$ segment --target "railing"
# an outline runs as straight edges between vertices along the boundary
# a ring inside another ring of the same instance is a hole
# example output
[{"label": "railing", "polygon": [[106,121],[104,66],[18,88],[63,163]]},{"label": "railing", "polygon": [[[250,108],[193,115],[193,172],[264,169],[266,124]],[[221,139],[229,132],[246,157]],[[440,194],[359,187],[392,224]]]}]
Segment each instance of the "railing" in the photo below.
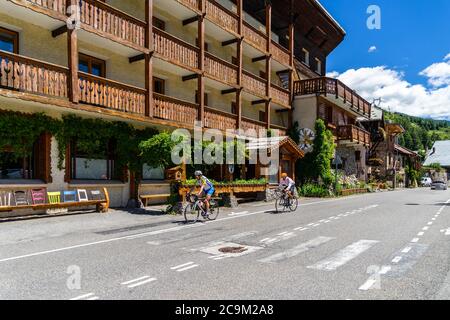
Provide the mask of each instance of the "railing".
[{"label": "railing", "polygon": [[173,121],[184,124],[193,126],[198,117],[198,105],[188,102],[174,98],[155,93],[153,95],[153,117],[161,119]]},{"label": "railing", "polygon": [[279,136],[286,136],[287,134],[287,128],[282,126],[272,124],[271,127],[271,129],[278,130],[279,132]]},{"label": "railing", "polygon": [[225,8],[219,4],[211,0],[206,0],[206,17],[214,22],[220,26],[226,29],[235,33],[238,33],[238,16],[234,13]]},{"label": "railing", "polygon": [[154,27],[153,30],[154,48],[157,53],[173,62],[192,68],[198,68],[199,64],[198,61],[199,53],[199,49],[159,29]]},{"label": "railing", "polygon": [[226,131],[224,130],[230,129],[235,130],[236,126],[237,116],[233,114],[210,108],[205,108],[205,116],[204,123],[205,127],[215,129],[221,130]]},{"label": "railing", "polygon": [[192,9],[197,10],[199,9],[199,0],[176,0],[179,2],[188,7]]},{"label": "railing", "polygon": [[273,56],[274,59],[283,64],[287,66],[291,65],[290,64],[290,55],[289,51],[274,41],[272,41],[271,44],[271,52]]},{"label": "railing", "polygon": [[145,47],[145,35],[146,23],[127,14],[103,2],[95,0],[79,0],[81,18],[80,18],[81,22],[103,32],[142,47]]},{"label": "railing", "polygon": [[266,52],[267,48],[267,38],[265,34],[256,29],[248,23],[244,21],[243,26],[243,32],[244,40],[248,42],[259,49],[260,50],[264,52]]},{"label": "railing", "polygon": [[67,86],[68,68],[47,63],[37,60],[0,50],[0,87],[19,91],[45,95],[60,98],[67,98]]},{"label": "railing", "polygon": [[218,80],[226,82],[228,84],[237,85],[238,67],[228,62],[208,53],[205,53],[205,72],[209,75]]},{"label": "railing", "polygon": [[92,75],[83,72],[79,72],[80,102],[92,105],[129,113],[145,114],[145,108],[146,90]]},{"label": "railing", "polygon": [[31,3],[50,10],[55,11],[64,15],[66,14],[66,0],[26,0]]},{"label": "railing", "polygon": [[266,123],[259,121],[243,117],[242,116],[241,125],[241,129],[245,131],[250,132],[249,130],[253,130],[256,132],[256,136],[260,136],[259,135],[261,131],[265,131],[267,130],[267,126]]},{"label": "railing", "polygon": [[371,104],[360,96],[347,86],[340,81],[339,80],[325,77],[318,78],[298,81],[294,85],[294,94],[298,95],[321,94],[330,94],[343,99],[345,103],[351,104],[351,108],[363,115],[369,118],[371,113]]},{"label": "railing", "polygon": [[271,84],[271,96],[274,102],[279,104],[283,106],[290,106],[290,94],[289,90],[284,89],[274,84]]},{"label": "railing", "polygon": [[343,126],[338,126],[337,129],[337,134],[338,140],[343,140],[360,143],[366,145],[364,146],[369,146],[370,144],[370,133],[367,131],[353,125],[347,125]]},{"label": "railing", "polygon": [[259,77],[251,73],[244,70],[243,71],[242,78],[242,82],[244,89],[249,91],[254,94],[259,96],[264,97],[266,96],[266,92],[267,80]]}]

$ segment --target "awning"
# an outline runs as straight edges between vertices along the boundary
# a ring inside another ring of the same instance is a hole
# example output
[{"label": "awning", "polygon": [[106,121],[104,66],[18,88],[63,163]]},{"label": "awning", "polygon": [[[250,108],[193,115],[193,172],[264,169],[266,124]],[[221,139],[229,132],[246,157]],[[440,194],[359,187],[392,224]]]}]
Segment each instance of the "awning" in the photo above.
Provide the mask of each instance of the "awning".
[{"label": "awning", "polygon": [[408,149],[397,144],[395,144],[395,150],[402,154],[413,157],[417,157],[418,155],[414,152]]},{"label": "awning", "polygon": [[289,154],[298,159],[303,158],[305,154],[299,147],[292,138],[286,136],[282,137],[278,137],[258,138],[253,138],[249,139],[249,141],[246,146],[247,150],[260,150],[267,149],[273,152],[279,150],[283,148],[289,152]]}]

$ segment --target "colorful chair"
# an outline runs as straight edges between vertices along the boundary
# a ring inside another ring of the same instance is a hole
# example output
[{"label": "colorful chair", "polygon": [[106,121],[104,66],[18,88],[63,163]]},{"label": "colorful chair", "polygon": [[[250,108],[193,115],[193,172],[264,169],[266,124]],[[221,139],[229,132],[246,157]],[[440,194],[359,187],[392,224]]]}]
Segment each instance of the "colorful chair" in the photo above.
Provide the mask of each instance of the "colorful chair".
[{"label": "colorful chair", "polygon": [[33,205],[40,204],[45,204],[46,202],[46,189],[32,189],[31,192],[32,201]]},{"label": "colorful chair", "polygon": [[12,196],[12,192],[8,191],[4,191],[6,192],[0,192],[0,206],[6,207],[10,207],[11,205]]},{"label": "colorful chair", "polygon": [[15,205],[18,206],[25,206],[29,205],[27,194],[27,193],[28,192],[20,190],[22,191],[15,191],[14,194]]},{"label": "colorful chair", "polygon": [[98,190],[91,190],[91,194],[92,200],[102,200],[101,192]]},{"label": "colorful chair", "polygon": [[77,198],[77,192],[75,191],[64,191],[63,194],[63,202],[68,203],[72,202],[76,202]]},{"label": "colorful chair", "polygon": [[59,192],[47,192],[48,200],[50,204],[57,204],[61,203],[61,193]]},{"label": "colorful chair", "polygon": [[78,200],[81,202],[85,202],[89,201],[88,194],[86,190],[84,189],[79,189],[77,190],[78,196]]}]

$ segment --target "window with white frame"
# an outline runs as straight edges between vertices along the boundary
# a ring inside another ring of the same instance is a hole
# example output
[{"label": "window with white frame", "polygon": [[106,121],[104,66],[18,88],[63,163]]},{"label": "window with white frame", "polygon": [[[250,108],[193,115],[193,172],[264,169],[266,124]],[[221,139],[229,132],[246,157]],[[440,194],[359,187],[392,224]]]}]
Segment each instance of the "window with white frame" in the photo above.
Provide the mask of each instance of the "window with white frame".
[{"label": "window with white frame", "polygon": [[315,59],[316,63],[316,71],[318,74],[322,74],[322,63],[320,59],[317,58]]},{"label": "window with white frame", "polygon": [[302,49],[303,55],[303,62],[307,65],[309,66],[310,64],[310,56],[309,51],[304,48]]}]

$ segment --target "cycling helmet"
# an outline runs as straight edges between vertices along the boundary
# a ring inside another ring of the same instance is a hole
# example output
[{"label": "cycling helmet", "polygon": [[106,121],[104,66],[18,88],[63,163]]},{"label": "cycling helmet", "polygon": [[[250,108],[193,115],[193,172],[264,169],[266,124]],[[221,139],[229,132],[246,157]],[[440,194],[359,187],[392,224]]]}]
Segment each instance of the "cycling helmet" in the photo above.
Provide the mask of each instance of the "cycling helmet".
[{"label": "cycling helmet", "polygon": [[195,171],[194,175],[197,176],[202,176],[203,175],[201,171],[197,170],[199,171]]},{"label": "cycling helmet", "polygon": [[282,173],[281,177],[283,178],[287,178],[288,177],[287,173]]}]

